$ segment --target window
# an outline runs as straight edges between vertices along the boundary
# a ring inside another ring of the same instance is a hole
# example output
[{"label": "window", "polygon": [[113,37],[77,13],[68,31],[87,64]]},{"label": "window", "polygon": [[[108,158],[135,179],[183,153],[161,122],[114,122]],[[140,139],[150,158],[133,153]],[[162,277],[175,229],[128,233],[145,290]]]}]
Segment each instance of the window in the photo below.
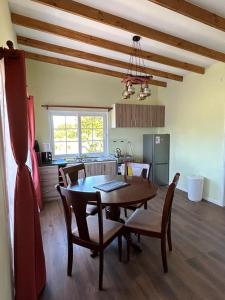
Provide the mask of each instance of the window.
[{"label": "window", "polygon": [[107,128],[107,112],[91,112],[73,111],[65,112],[55,111],[51,111],[50,114],[51,134],[52,148],[53,155],[56,157],[67,157],[85,155],[102,155],[107,153],[107,135],[108,137]]}]

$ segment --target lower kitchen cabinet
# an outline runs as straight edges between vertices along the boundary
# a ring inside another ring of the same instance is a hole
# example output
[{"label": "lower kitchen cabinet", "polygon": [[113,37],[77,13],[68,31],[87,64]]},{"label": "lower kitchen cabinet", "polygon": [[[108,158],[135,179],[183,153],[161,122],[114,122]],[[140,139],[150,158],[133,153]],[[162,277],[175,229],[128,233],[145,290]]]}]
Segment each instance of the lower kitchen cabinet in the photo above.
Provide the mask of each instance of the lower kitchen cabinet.
[{"label": "lower kitchen cabinet", "polygon": [[[57,200],[60,198],[56,189],[55,190],[55,185],[59,183],[60,179],[59,178],[59,169],[58,165],[50,165],[48,166],[43,166],[39,167],[40,176],[40,180],[42,196],[43,201],[46,202],[50,201]],[[102,162],[98,162],[86,163],[85,162],[86,176],[107,175],[116,175],[117,173],[117,165],[116,161],[106,161]],[[68,164],[67,166],[72,166],[72,164]]]},{"label": "lower kitchen cabinet", "polygon": [[117,171],[117,165],[115,161],[107,161],[109,162],[104,162],[86,163],[85,165],[86,171],[86,175],[88,176],[105,175],[116,175]]},{"label": "lower kitchen cabinet", "polygon": [[55,185],[59,183],[59,179],[58,166],[56,165],[52,166],[45,166],[39,167],[40,178],[40,182],[42,195],[43,202],[51,201],[53,200],[57,200],[60,198],[58,193],[56,189],[55,190]]}]

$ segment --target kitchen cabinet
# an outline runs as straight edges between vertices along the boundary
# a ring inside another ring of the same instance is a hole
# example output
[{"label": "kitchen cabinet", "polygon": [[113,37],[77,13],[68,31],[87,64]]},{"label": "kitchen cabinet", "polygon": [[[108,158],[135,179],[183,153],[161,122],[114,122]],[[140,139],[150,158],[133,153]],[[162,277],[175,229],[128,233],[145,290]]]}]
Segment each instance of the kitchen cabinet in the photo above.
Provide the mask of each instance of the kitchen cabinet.
[{"label": "kitchen cabinet", "polygon": [[125,104],[119,104],[119,103],[114,105],[111,115],[112,127],[115,128],[133,128],[156,127],[165,127],[165,106],[159,105],[147,105]]},{"label": "kitchen cabinet", "polygon": [[[56,189],[55,190],[55,185],[59,183],[61,180],[59,176],[59,166],[57,165],[51,166],[53,165],[48,165],[50,166],[43,166],[39,167],[40,177],[40,182],[43,201],[46,202],[60,199],[60,198]],[[105,175],[116,175],[117,173],[117,165],[116,161],[103,161],[101,162],[96,162],[84,163],[85,165],[86,172],[86,176]],[[67,166],[72,166],[72,164],[67,164]],[[82,174],[80,174],[79,177],[82,177]]]},{"label": "kitchen cabinet", "polygon": [[39,167],[40,179],[40,183],[42,196],[43,202],[46,202],[59,199],[59,195],[56,189],[55,190],[55,185],[58,184],[59,181],[58,166],[41,166],[43,167]]},{"label": "kitchen cabinet", "polygon": [[105,175],[116,175],[117,171],[116,173],[117,167],[117,163],[114,161],[107,161],[105,162],[99,162],[89,163],[85,163],[86,175],[87,176]]}]

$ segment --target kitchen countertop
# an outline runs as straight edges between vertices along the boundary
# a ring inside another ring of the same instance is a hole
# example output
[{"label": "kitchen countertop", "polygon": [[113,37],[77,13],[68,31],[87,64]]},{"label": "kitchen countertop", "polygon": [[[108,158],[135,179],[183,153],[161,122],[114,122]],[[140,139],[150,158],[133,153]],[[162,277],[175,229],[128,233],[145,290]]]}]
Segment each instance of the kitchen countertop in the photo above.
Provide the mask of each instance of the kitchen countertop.
[{"label": "kitchen countertop", "polygon": [[99,157],[97,158],[88,158],[69,160],[62,159],[52,160],[52,162],[48,163],[44,163],[40,166],[52,166],[56,165],[61,166],[66,166],[67,164],[84,163],[100,163],[104,162],[113,161],[117,162],[117,159],[115,158]]}]

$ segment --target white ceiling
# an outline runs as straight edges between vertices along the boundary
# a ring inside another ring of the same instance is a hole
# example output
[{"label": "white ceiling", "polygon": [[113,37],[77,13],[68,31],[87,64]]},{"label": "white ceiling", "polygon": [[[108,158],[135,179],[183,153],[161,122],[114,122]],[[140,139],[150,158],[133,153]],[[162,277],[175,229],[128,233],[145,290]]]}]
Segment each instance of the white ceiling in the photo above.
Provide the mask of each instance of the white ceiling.
[{"label": "white ceiling", "polygon": [[[176,13],[152,3],[147,0],[113,0],[109,1],[103,0],[78,0],[76,1],[102,10],[110,13],[156,29],[173,35],[212,49],[221,51],[225,53],[225,32],[220,31],[194,20]],[[134,34],[116,28],[93,21],[36,3],[30,0],[9,0],[11,12],[17,13],[23,15],[78,31],[84,33],[90,34],[98,37],[129,46],[131,46],[131,39]],[[129,56],[118,52],[108,50],[65,38],[15,25],[16,34],[39,40],[104,56],[129,62]],[[201,66],[207,67],[215,62],[214,60],[183,50],[152,40],[146,38],[142,38],[141,43],[142,49],[179,60]],[[188,1],[216,13],[221,16],[225,17],[225,0],[193,0]],[[185,75],[190,72],[184,70],[145,60],[145,64],[150,67],[180,75]],[[71,57],[48,52],[48,55],[88,64],[114,70],[126,72],[118,68]],[[47,54],[45,50],[34,49],[20,45],[21,49],[27,50],[38,53]],[[159,80],[168,81],[164,78]]]}]

